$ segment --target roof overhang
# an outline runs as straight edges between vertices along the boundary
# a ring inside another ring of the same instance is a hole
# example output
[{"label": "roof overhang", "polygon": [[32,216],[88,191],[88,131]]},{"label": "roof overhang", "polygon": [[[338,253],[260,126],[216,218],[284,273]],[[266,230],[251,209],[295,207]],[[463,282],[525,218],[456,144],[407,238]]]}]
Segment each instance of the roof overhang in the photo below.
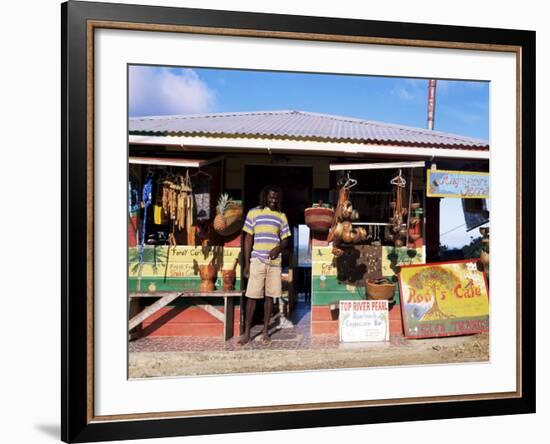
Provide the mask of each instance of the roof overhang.
[{"label": "roof overhang", "polygon": [[204,160],[192,159],[167,158],[143,157],[129,156],[129,164],[147,165],[166,166],[185,167],[198,168],[208,163]]},{"label": "roof overhang", "polygon": [[306,152],[350,154],[370,154],[417,158],[422,157],[427,159],[438,158],[483,159],[489,159],[490,154],[488,150],[457,148],[422,147],[391,145],[362,144],[358,143],[309,141],[275,139],[208,137],[129,135],[129,143],[148,146],[175,146],[183,148],[189,147],[216,150],[240,150],[245,149],[265,151],[269,153],[280,151]]},{"label": "roof overhang", "polygon": [[362,170],[387,169],[410,168],[424,168],[426,164],[424,161],[412,161],[408,162],[389,162],[367,163],[347,163],[335,164],[331,163],[329,166],[330,171]]}]

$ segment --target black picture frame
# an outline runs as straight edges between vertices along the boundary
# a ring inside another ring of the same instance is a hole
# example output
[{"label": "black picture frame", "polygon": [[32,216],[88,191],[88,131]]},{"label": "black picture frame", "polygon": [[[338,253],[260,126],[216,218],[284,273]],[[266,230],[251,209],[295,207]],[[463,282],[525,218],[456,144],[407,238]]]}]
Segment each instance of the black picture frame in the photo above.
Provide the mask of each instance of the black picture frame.
[{"label": "black picture frame", "polygon": [[[61,5],[62,52],[62,178],[62,332],[61,437],[64,442],[84,442],[300,428],[531,413],[535,412],[535,181],[535,32],[528,31],[298,16],[115,4],[70,1]],[[93,227],[89,224],[93,211],[93,197],[90,192],[90,170],[93,166],[88,147],[93,146],[88,81],[93,72],[89,64],[90,21],[99,21],[170,26],[183,26],[311,35],[353,38],[367,37],[385,44],[389,42],[431,42],[441,47],[452,47],[458,42],[462,45],[503,45],[516,48],[519,56],[518,74],[520,79],[518,121],[520,122],[518,140],[519,190],[518,239],[520,255],[517,262],[520,278],[518,290],[521,295],[518,320],[520,341],[518,350],[519,392],[504,394],[500,396],[465,400],[455,399],[433,402],[400,403],[391,401],[383,405],[336,407],[301,410],[238,412],[229,415],[209,414],[187,417],[96,418],[93,414],[90,380],[93,367],[89,360],[91,339],[93,335],[93,311],[88,296],[93,289],[91,280]]]}]

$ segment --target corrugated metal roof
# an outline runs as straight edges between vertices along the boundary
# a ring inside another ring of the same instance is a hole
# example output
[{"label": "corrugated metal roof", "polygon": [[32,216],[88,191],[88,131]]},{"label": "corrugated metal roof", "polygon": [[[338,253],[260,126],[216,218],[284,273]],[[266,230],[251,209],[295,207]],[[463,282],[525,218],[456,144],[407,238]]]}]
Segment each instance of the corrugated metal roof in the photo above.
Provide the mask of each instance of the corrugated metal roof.
[{"label": "corrugated metal roof", "polygon": [[322,140],[336,142],[348,142],[372,144],[379,144],[489,150],[488,141],[448,133],[339,116],[297,111],[267,111],[265,112],[223,113],[195,115],[134,117],[129,119],[129,132],[133,135],[154,135],[233,137],[277,138],[305,140]]}]

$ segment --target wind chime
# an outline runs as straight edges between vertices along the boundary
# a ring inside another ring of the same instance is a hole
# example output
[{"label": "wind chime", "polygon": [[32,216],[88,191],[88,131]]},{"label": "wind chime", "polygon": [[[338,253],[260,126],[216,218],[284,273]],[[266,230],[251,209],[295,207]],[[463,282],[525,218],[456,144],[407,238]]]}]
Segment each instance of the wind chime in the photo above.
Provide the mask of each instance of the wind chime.
[{"label": "wind chime", "polygon": [[174,181],[166,179],[162,183],[162,207],[164,214],[168,216],[171,227],[171,232],[168,237],[170,246],[176,246],[175,230],[181,231],[186,230],[189,238],[189,232],[191,231],[193,222],[193,200],[191,182],[187,171],[185,177],[181,175],[176,177]]}]

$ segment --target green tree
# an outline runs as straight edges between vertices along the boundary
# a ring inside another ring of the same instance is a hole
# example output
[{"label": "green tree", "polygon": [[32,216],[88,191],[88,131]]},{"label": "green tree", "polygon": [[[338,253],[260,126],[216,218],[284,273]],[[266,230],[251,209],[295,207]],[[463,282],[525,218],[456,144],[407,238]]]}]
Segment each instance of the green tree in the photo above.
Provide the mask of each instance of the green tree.
[{"label": "green tree", "polygon": [[460,282],[454,273],[441,267],[436,266],[423,269],[414,274],[409,281],[409,285],[417,292],[426,294],[426,291],[431,296],[432,304],[431,308],[423,315],[422,320],[436,320],[452,318],[455,315],[449,315],[443,312],[439,307],[438,298],[449,297],[442,293],[443,288],[452,288]]}]

